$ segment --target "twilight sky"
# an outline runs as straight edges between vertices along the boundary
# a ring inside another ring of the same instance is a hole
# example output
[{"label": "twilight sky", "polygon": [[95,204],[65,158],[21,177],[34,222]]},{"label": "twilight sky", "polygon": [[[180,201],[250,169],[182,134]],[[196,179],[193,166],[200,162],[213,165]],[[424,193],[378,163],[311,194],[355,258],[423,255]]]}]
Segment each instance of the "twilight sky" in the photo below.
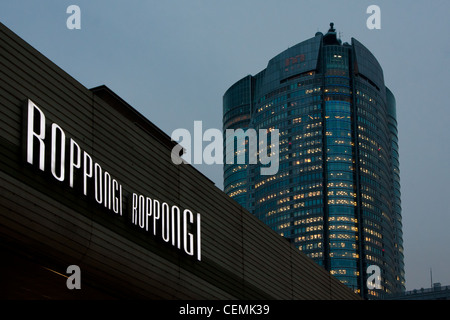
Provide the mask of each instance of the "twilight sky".
[{"label": "twilight sky", "polygon": [[[450,194],[450,149],[448,145],[450,112],[449,98],[450,44],[449,0],[386,1],[382,0],[317,0],[225,0],[58,0],[0,0],[0,21],[85,86],[90,88],[105,84],[169,135],[177,128],[185,128],[193,132],[193,124],[197,119],[203,121],[203,130],[210,128],[222,129],[222,95],[233,83],[249,74],[253,75],[265,68],[270,59],[287,48],[312,37],[318,30],[326,34],[330,22],[334,22],[343,42],[350,42],[353,37],[363,43],[377,58],[383,68],[386,85],[393,91],[397,101],[406,283],[407,290],[427,288],[431,285],[430,268],[433,282],[450,285],[450,214],[448,198]],[[67,15],[66,10],[69,5],[78,5],[81,10],[81,30],[69,30],[66,26]],[[198,169],[213,181],[220,189],[223,185],[221,165],[196,165]],[[371,5],[378,5],[381,10],[381,30],[368,30],[366,8]]]}]

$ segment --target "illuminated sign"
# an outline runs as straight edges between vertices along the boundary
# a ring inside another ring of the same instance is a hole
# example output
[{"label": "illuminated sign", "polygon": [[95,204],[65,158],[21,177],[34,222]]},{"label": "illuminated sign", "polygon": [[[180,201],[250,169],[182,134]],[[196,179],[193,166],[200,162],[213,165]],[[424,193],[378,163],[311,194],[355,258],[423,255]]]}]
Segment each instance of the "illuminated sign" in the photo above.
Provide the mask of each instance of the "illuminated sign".
[{"label": "illuminated sign", "polygon": [[290,57],[285,59],[285,67],[290,66],[288,65],[296,64],[300,62],[304,62],[305,60],[305,55],[303,54],[299,54],[294,57]]},{"label": "illuminated sign", "polygon": [[66,183],[71,189],[79,189],[86,197],[94,198],[97,203],[116,216],[123,216],[124,211],[128,209],[128,217],[131,217],[131,223],[152,235],[196,258],[201,262],[201,213],[194,214],[190,209],[183,209],[176,205],[170,205],[166,202],[134,192],[130,192],[127,203],[131,204],[128,208],[124,208],[124,199],[127,195],[120,181],[109,172],[76,142],[73,138],[69,138],[61,127],[55,123],[48,125],[43,111],[32,101],[28,99],[25,109],[26,129],[25,127],[26,162],[44,172],[49,172],[48,163],[50,161],[50,172],[52,177],[61,183]]},{"label": "illuminated sign", "polygon": [[302,66],[306,59],[305,54],[300,54],[295,56],[286,58],[284,61],[284,70],[285,72],[292,71],[292,70],[300,68]]}]

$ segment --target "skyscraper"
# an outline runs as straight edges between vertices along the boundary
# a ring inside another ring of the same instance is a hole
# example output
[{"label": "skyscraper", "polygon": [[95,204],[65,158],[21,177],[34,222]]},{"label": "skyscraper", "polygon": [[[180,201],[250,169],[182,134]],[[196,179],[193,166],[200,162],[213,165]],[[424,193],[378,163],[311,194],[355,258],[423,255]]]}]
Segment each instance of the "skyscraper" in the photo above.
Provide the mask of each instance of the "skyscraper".
[{"label": "skyscraper", "polygon": [[[387,295],[405,291],[397,131],[395,95],[385,86],[382,68],[371,52],[353,37],[350,43],[341,43],[331,22],[329,31],[324,35],[319,32],[313,37],[282,52],[269,61],[266,69],[253,76],[249,75],[238,81],[227,90],[223,98],[223,129],[279,129],[279,169],[276,175],[265,176],[260,174],[261,164],[224,163],[224,191],[253,214],[291,242],[341,281],[365,298],[381,298]],[[367,287],[367,279],[372,276],[368,266],[378,266],[381,289]],[[248,140],[242,148],[248,154]],[[236,146],[236,155],[242,150]]]}]

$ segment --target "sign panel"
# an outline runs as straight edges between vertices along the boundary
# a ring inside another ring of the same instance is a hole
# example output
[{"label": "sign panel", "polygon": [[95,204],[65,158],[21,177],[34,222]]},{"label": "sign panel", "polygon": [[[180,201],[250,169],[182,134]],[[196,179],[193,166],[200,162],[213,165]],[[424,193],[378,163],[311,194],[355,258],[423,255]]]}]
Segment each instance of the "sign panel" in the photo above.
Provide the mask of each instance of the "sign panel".
[{"label": "sign panel", "polygon": [[[32,101],[28,99],[25,108],[25,129],[24,142],[26,146],[26,160],[28,164],[42,171],[47,173],[59,183],[65,183],[75,190],[80,190],[85,197],[93,198],[104,209],[117,216],[126,216],[131,218],[131,223],[154,237],[159,237],[165,242],[190,255],[201,261],[201,215],[189,209],[183,209],[178,206],[131,191],[127,192],[120,181],[87,152],[81,148],[79,143],[67,135],[63,128],[56,123],[49,123],[43,111]],[[124,203],[125,196],[131,205],[125,208]],[[124,215],[125,210],[129,213]]]}]

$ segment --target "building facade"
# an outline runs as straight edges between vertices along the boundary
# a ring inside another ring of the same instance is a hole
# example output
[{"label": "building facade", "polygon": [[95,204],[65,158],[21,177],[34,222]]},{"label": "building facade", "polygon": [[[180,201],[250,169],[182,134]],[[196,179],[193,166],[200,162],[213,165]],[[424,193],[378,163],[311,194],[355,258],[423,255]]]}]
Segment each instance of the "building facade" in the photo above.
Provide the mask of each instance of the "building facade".
[{"label": "building facade", "polygon": [[[332,24],[325,35],[319,32],[315,36],[284,51],[269,61],[267,68],[253,76],[249,75],[232,85],[223,96],[223,129],[253,128],[279,131],[279,169],[277,175],[260,175],[261,163],[251,164],[236,161],[224,164],[224,191],[262,221],[293,243],[299,249],[360,295],[369,298],[382,298],[390,294],[404,291],[404,275],[396,107],[394,95],[385,85],[382,68],[371,52],[355,39],[350,43],[341,43]],[[372,265],[380,267],[381,289],[369,290],[366,284],[368,277],[367,268]],[[249,141],[240,147],[236,145],[234,150],[248,154]]]},{"label": "building facade", "polygon": [[450,286],[443,286],[439,283],[433,283],[432,287],[424,289],[425,288],[411,290],[395,295],[390,296],[388,300],[450,300]]},{"label": "building facade", "polygon": [[[0,275],[0,299],[164,299],[168,300],[297,299],[360,299],[354,293],[297,250],[288,242],[232,200],[211,181],[190,165],[175,165],[170,157],[177,143],[106,86],[87,89],[6,27],[0,24],[0,244],[2,256]],[[80,289],[67,284],[77,267],[81,274]]]}]

